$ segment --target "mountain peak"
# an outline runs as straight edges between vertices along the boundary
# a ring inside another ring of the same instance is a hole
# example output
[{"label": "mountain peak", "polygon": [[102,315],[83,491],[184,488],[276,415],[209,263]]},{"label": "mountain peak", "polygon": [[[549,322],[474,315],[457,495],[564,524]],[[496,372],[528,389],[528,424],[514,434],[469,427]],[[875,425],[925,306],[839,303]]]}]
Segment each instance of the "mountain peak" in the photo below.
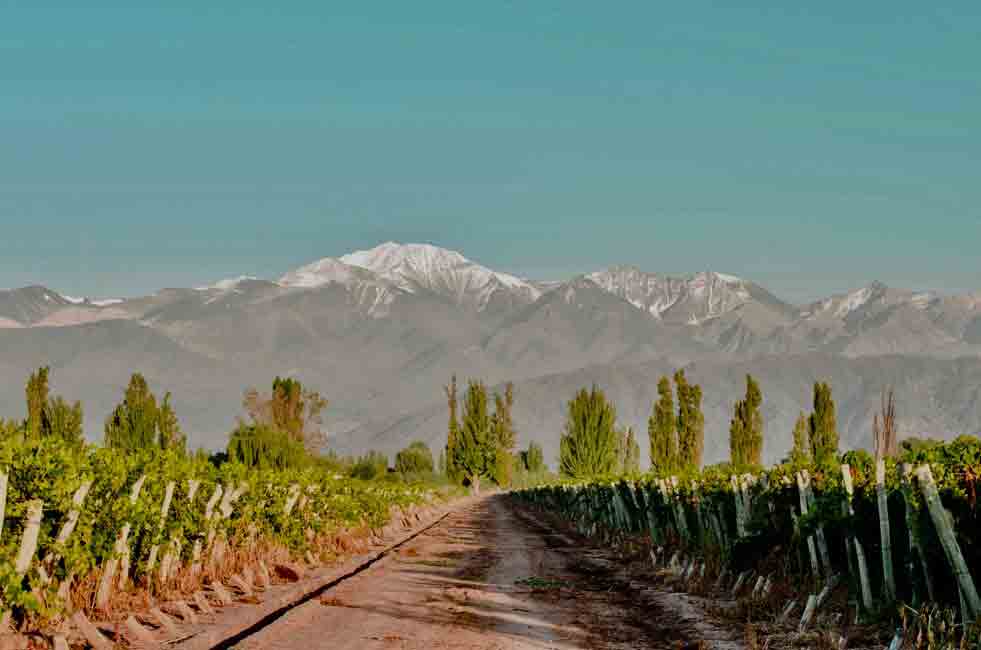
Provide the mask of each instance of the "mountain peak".
[{"label": "mountain peak", "polygon": [[494,300],[502,299],[510,302],[531,303],[540,296],[541,291],[529,282],[511,275],[495,271],[469,260],[460,253],[433,245],[416,243],[404,244],[389,241],[371,249],[353,252],[340,258],[342,263],[374,272],[407,291],[428,290],[445,296],[460,304],[469,304],[481,311]]},{"label": "mountain peak", "polygon": [[371,249],[356,251],[340,258],[343,263],[368,269],[380,273],[391,273],[406,265],[410,266],[418,270],[434,270],[450,268],[472,263],[460,253],[428,244],[405,244],[389,241]]},{"label": "mountain peak", "polygon": [[334,283],[347,285],[354,281],[366,279],[372,275],[360,269],[335,258],[324,258],[287,273],[281,277],[277,284],[287,288],[316,288],[326,286]]}]

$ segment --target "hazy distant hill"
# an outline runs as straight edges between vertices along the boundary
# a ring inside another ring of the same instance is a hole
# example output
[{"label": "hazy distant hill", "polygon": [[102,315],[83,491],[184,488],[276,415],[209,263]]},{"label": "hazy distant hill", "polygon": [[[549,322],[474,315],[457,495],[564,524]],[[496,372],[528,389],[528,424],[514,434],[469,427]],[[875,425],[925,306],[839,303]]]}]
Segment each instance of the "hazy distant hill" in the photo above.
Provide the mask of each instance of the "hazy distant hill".
[{"label": "hazy distant hill", "polygon": [[34,366],[52,365],[55,392],[85,402],[89,436],[100,439],[103,419],[119,397],[131,371],[143,371],[157,391],[171,390],[192,444],[220,447],[238,412],[244,387],[267,384],[274,375],[295,375],[329,396],[328,423],[336,447],[352,453],[375,447],[391,452],[418,436],[436,443],[444,436],[446,414],[441,389],[451,374],[518,383],[517,423],[523,445],[532,437],[543,443],[549,459],[555,456],[564,403],[576,388],[596,381],[616,400],[623,420],[635,426],[642,443],[658,377],[685,365],[706,394],[707,461],[725,457],[730,406],[739,396],[746,371],[758,376],[764,389],[768,459],[784,453],[797,412],[808,405],[813,380],[831,380],[839,407],[839,424],[848,445],[866,444],[873,409],[884,383],[897,386],[901,432],[950,435],[981,430],[981,295],[945,296],[894,289],[876,283],[802,307],[788,304],[753,282],[707,271],[684,277],[663,276],[620,266],[562,281],[537,283],[488,269],[456,253],[432,246],[390,244],[308,264],[273,281],[244,277],[220,281],[208,287],[164,289],[151,296],[124,300],[94,300],[67,297],[42,287],[0,291],[0,415],[23,417],[23,381]]}]

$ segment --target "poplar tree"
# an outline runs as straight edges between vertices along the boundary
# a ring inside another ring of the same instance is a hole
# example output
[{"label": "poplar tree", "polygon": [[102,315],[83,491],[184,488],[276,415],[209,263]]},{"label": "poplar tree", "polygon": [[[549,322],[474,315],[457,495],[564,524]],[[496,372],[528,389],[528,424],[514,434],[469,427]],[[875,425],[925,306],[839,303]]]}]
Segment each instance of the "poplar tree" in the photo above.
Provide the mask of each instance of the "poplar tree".
[{"label": "poplar tree", "polygon": [[836,410],[830,385],[824,382],[816,382],[814,386],[814,408],[809,420],[809,435],[813,459],[816,464],[821,465],[833,463],[838,456],[839,438],[836,421]]},{"label": "poplar tree", "polygon": [[45,411],[48,404],[49,394],[49,367],[41,367],[36,372],[31,374],[26,385],[26,398],[28,413],[25,428],[28,437],[43,437],[47,426],[45,420]]},{"label": "poplar tree", "polygon": [[451,379],[450,385],[444,387],[448,405],[449,413],[447,443],[445,450],[445,457],[446,465],[445,469],[446,475],[450,480],[456,482],[462,480],[462,478],[455,463],[455,451],[459,435],[459,425],[457,413],[458,404],[457,401],[457,381],[455,373]]},{"label": "poplar tree", "polygon": [[563,475],[574,478],[584,478],[615,473],[617,468],[619,447],[615,407],[607,401],[603,392],[594,384],[590,392],[582,388],[568,404],[565,430],[560,440],[560,470]]},{"label": "poplar tree", "polygon": [[619,457],[620,471],[625,474],[635,474],[640,472],[640,449],[632,427],[628,427],[620,433],[620,450]]},{"label": "poplar tree", "polygon": [[470,380],[463,404],[463,414],[453,451],[453,464],[464,478],[468,480],[475,493],[479,493],[482,479],[492,477],[495,469],[498,442],[495,436],[493,419],[488,409],[487,390],[483,382]]},{"label": "poplar tree", "polygon": [[181,428],[175,412],[171,403],[171,393],[167,391],[159,411],[158,416],[159,443],[162,449],[177,449],[181,451],[186,451],[186,438]]},{"label": "poplar tree", "polygon": [[158,446],[159,409],[156,400],[143,376],[138,373],[134,373],[125,392],[124,401],[116,407],[107,420],[105,426],[105,443],[107,447],[129,451],[154,447]]},{"label": "poplar tree", "polygon": [[808,462],[811,458],[812,450],[809,437],[809,423],[808,418],[803,411],[801,411],[794,427],[793,432],[793,446],[789,457],[790,463],[799,464]]},{"label": "poplar tree", "polygon": [[753,466],[758,466],[762,464],[762,453],[764,437],[763,430],[763,419],[761,410],[762,400],[762,393],[757,382],[750,375],[746,376],[747,385],[745,398],[736,403],[730,426],[730,460],[736,467]]},{"label": "poplar tree", "polygon": [[77,401],[72,405],[59,396],[51,397],[49,388],[50,372],[48,367],[42,367],[30,375],[25,388],[25,394],[28,415],[22,427],[18,427],[27,437],[40,438],[58,438],[70,445],[77,447],[84,444],[83,420],[82,404]]},{"label": "poplar tree", "polygon": [[162,404],[158,404],[145,379],[140,373],[134,373],[124,395],[124,399],[107,419],[105,425],[105,446],[129,451],[152,448],[185,450],[185,439],[171,403],[171,394],[167,393]]},{"label": "poplar tree", "polygon": [[702,391],[700,386],[688,383],[683,370],[678,370],[675,375],[675,381],[677,389],[678,409],[677,426],[679,449],[679,469],[697,469],[701,467],[704,448],[704,416],[701,409],[702,397]]},{"label": "poplar tree", "polygon": [[523,459],[524,465],[527,471],[532,474],[537,474],[545,471],[544,455],[541,446],[535,442],[530,442],[527,450],[521,453]]},{"label": "poplar tree", "polygon": [[652,416],[649,418],[648,429],[652,470],[656,473],[663,476],[675,471],[678,463],[678,444],[676,432],[676,420],[674,412],[674,403],[670,379],[665,375],[659,380],[658,387],[659,400],[654,404]]},{"label": "poplar tree", "polygon": [[514,403],[514,391],[513,384],[509,382],[505,387],[505,394],[494,393],[495,411],[493,417],[494,436],[496,443],[494,472],[492,477],[498,485],[505,486],[510,484],[513,470],[513,453],[516,443],[516,438],[511,411]]}]

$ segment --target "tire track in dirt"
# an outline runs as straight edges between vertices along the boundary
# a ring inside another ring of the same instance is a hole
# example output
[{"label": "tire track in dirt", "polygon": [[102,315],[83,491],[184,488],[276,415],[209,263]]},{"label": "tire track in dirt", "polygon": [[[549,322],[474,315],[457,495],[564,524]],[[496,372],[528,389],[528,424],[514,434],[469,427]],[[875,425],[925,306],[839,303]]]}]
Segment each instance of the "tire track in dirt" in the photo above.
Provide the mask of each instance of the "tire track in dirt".
[{"label": "tire track in dirt", "polygon": [[407,649],[568,650],[589,649],[604,650],[696,648],[697,642],[672,613],[643,602],[617,579],[614,569],[584,560],[582,543],[538,520],[529,512],[516,509],[506,495],[494,495],[473,501],[364,571],[331,588],[319,599],[302,604],[234,646],[243,649]]}]

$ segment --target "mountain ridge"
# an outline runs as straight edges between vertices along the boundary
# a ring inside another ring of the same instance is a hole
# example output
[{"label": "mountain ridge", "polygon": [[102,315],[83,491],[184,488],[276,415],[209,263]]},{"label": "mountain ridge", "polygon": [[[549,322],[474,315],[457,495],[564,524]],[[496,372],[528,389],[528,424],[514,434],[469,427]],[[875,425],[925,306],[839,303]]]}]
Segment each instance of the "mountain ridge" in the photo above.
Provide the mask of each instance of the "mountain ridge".
[{"label": "mountain ridge", "polygon": [[867,439],[869,406],[889,381],[904,381],[904,427],[936,427],[941,435],[980,428],[981,398],[970,382],[981,381],[981,293],[954,295],[891,288],[877,282],[800,306],[791,305],[750,280],[708,270],[679,277],[652,273],[621,265],[544,284],[495,271],[446,248],[390,243],[305,265],[272,280],[243,275],[193,288],[168,288],[146,296],[112,300],[74,299],[40,286],[0,291],[0,366],[8,380],[0,389],[0,414],[17,417],[23,406],[22,380],[39,365],[52,365],[54,391],[85,403],[88,435],[97,439],[105,417],[119,399],[130,372],[143,371],[155,390],[172,392],[192,444],[220,448],[240,409],[243,389],[266,386],[272,376],[295,376],[329,397],[328,426],[339,449],[358,453],[374,446],[391,453],[416,435],[435,440],[446,426],[442,388],[451,376],[481,378],[491,385],[514,380],[519,387],[517,424],[523,446],[532,438],[548,446],[558,440],[563,406],[578,382],[602,384],[630,424],[643,428],[660,373],[686,366],[705,385],[708,459],[724,453],[729,411],[743,389],[741,372],[759,372],[774,450],[789,436],[785,420],[810,407],[807,388],[817,380],[831,380],[840,406],[843,441],[853,445]]}]

